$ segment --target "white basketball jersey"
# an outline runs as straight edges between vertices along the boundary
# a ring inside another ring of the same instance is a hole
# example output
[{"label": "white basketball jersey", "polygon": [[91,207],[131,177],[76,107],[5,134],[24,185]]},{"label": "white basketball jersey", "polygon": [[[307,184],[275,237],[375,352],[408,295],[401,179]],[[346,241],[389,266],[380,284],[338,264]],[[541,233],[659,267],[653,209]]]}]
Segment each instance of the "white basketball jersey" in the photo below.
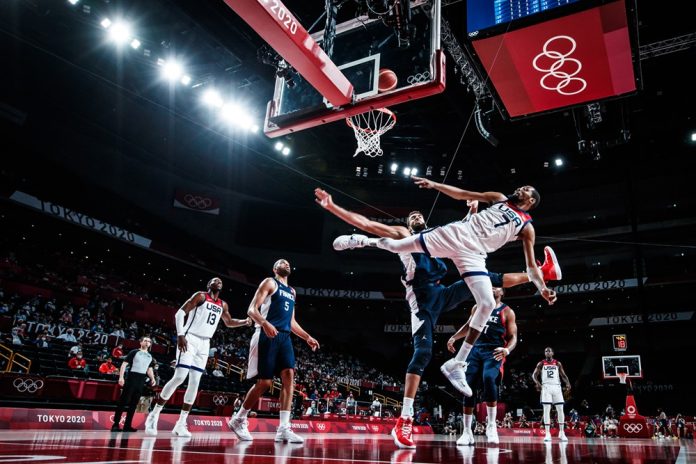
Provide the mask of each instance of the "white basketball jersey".
[{"label": "white basketball jersey", "polygon": [[199,306],[188,313],[187,319],[184,328],[186,334],[190,333],[202,338],[211,338],[215,332],[219,323],[223,310],[223,302],[221,299],[213,300],[208,293],[206,296],[205,301]]},{"label": "white basketball jersey", "polygon": [[552,386],[556,385],[559,386],[561,385],[558,365],[556,360],[548,361],[544,360],[542,363],[542,370],[541,374],[543,386]]},{"label": "white basketball jersey", "polygon": [[480,213],[468,216],[463,221],[469,225],[471,233],[470,240],[473,239],[478,243],[480,250],[486,253],[491,253],[504,246],[508,242],[516,240],[519,234],[522,230],[532,219],[530,215],[514,206],[509,202],[498,202]]}]

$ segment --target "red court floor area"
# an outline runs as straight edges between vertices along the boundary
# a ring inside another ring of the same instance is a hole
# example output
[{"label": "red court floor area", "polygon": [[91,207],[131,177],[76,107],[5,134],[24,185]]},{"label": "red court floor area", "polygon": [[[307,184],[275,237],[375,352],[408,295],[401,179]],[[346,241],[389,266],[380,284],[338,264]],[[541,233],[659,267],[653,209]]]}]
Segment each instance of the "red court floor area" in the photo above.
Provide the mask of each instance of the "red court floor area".
[{"label": "red court floor area", "polygon": [[350,463],[475,463],[496,464],[519,463],[696,463],[696,448],[691,441],[636,439],[592,439],[571,438],[568,443],[553,442],[547,445],[538,439],[516,437],[502,438],[498,446],[487,445],[481,437],[474,447],[455,446],[454,437],[423,435],[416,437],[418,446],[417,450],[397,450],[389,436],[341,435],[311,435],[303,445],[296,445],[273,443],[274,434],[256,433],[254,442],[239,442],[232,433],[196,433],[190,438],[178,438],[161,431],[157,437],[149,437],[140,432],[130,434],[105,432],[16,430],[18,431],[0,431],[0,462],[26,462],[59,464],[78,463],[175,463],[194,462],[238,464],[245,463],[271,464]]}]

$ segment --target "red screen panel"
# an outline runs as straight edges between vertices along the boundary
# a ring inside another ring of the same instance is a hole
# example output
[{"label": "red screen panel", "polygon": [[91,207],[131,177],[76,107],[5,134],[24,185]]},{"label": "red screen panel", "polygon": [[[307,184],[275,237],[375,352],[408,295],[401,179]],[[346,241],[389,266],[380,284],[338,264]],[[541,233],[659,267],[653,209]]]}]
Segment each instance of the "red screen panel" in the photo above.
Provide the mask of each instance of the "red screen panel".
[{"label": "red screen panel", "polygon": [[547,111],[632,92],[636,90],[636,85],[625,5],[623,0],[489,38],[474,41],[473,45],[509,115],[515,117]]}]

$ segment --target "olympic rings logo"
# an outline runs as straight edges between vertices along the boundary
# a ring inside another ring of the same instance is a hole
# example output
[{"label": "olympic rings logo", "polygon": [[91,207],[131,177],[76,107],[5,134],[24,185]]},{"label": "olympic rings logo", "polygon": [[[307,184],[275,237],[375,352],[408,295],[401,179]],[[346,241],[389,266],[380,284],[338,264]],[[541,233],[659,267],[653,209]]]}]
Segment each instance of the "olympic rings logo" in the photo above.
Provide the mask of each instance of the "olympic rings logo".
[{"label": "olympic rings logo", "polygon": [[27,379],[17,378],[13,381],[13,385],[18,392],[22,393],[27,392],[32,394],[43,388],[44,384],[44,381],[40,379],[36,380],[29,378]]},{"label": "olympic rings logo", "polygon": [[643,425],[639,423],[634,423],[636,424],[630,423],[625,423],[623,426],[624,430],[628,433],[632,434],[636,434],[642,431],[643,427]]},{"label": "olympic rings logo", "polygon": [[222,406],[227,404],[229,400],[228,396],[222,395],[214,395],[213,398],[213,403],[218,406]]},{"label": "olympic rings logo", "polygon": [[417,73],[413,75],[407,77],[407,80],[408,84],[415,84],[427,81],[431,78],[431,73],[428,71],[426,71],[422,73]]},{"label": "olympic rings logo", "polygon": [[326,424],[322,423],[323,422],[319,422],[315,424],[318,430],[322,431],[326,429]]},{"label": "olympic rings logo", "polygon": [[[551,38],[546,41],[543,47],[543,51],[536,56],[532,63],[533,67],[538,71],[546,73],[539,81],[542,88],[549,90],[556,90],[559,94],[567,96],[575,95],[585,90],[587,86],[587,81],[579,77],[574,77],[582,70],[582,64],[578,59],[568,57],[576,50],[576,41],[571,37],[564,35],[559,35]],[[557,50],[548,50],[551,43],[561,41],[569,42],[570,48],[567,52],[563,53]],[[542,59],[546,59],[555,60],[547,67],[540,66],[539,61]],[[550,83],[548,79],[552,79]],[[570,90],[566,88],[570,86]]]},{"label": "olympic rings logo", "polygon": [[188,206],[195,209],[206,209],[212,206],[213,201],[209,198],[197,195],[187,194],[184,196],[184,200],[187,205]]}]

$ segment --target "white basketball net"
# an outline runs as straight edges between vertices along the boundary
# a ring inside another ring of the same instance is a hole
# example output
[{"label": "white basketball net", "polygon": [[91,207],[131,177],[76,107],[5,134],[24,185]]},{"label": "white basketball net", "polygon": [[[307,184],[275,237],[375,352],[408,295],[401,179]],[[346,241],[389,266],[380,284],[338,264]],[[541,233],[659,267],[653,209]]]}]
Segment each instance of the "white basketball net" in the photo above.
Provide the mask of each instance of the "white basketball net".
[{"label": "white basketball net", "polygon": [[394,126],[396,122],[396,117],[393,112],[385,108],[380,108],[353,116],[346,119],[347,124],[353,129],[357,142],[357,148],[354,154],[354,158],[361,152],[368,156],[373,157],[380,156],[384,153],[380,145],[380,137]]},{"label": "white basketball net", "polygon": [[626,380],[628,376],[628,374],[626,373],[617,373],[618,379],[619,377],[620,384],[626,384]]}]

